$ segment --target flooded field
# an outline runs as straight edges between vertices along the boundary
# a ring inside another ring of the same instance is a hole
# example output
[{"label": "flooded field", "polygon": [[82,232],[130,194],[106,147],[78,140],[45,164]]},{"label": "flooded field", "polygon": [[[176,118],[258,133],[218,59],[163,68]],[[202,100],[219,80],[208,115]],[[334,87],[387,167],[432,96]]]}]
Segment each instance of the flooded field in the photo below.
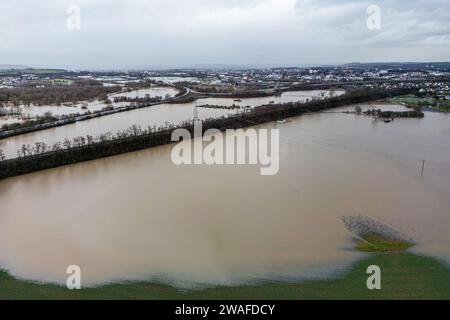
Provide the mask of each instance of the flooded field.
[{"label": "flooded field", "polygon": [[160,81],[169,84],[175,84],[181,82],[185,82],[200,83],[200,79],[193,77],[189,77],[171,76],[161,76],[157,77],[150,77],[150,79],[156,81]]},{"label": "flooded field", "polygon": [[[365,215],[391,225],[417,242],[416,252],[437,257],[450,264],[450,115],[427,112],[424,119],[398,119],[388,125],[368,117],[339,113],[316,113],[291,119],[285,124],[268,124],[260,127],[280,129],[280,173],[274,176],[260,176],[257,166],[174,166],[170,158],[172,146],[165,146],[8,179],[0,182],[0,269],[7,269],[18,278],[65,284],[67,266],[76,264],[82,268],[83,284],[91,286],[119,280],[158,280],[184,287],[220,284],[230,285],[268,279],[296,281],[315,276],[330,276],[363,256],[350,250],[353,244],[341,220],[344,215]],[[174,111],[181,111],[181,106],[164,106],[128,113],[126,118],[105,117],[109,121],[116,121],[110,128],[131,117],[152,119],[152,113],[159,109],[161,119]],[[192,112],[192,105],[186,105],[186,116]],[[421,175],[422,160],[427,160],[425,170]],[[380,105],[363,104],[363,110]],[[332,111],[353,110],[353,106]],[[52,135],[64,134],[66,127]]]},{"label": "flooded field", "polygon": [[208,104],[213,105],[232,106],[234,105],[244,107],[248,106],[253,107],[273,103],[280,104],[278,103],[301,102],[305,102],[310,101],[313,99],[322,99],[330,97],[334,97],[339,96],[346,92],[342,90],[335,90],[331,91],[325,90],[314,90],[312,91],[291,91],[285,92],[280,96],[259,97],[255,98],[232,99],[228,98],[212,98],[202,99],[197,101],[197,105],[204,105]]},{"label": "flooded field", "polygon": [[[67,105],[57,106],[53,105],[35,106],[20,106],[23,115],[29,117],[43,116],[47,111],[56,116],[75,114],[79,113],[82,114],[88,111],[92,112],[101,110],[107,106],[103,101],[95,100],[94,101],[84,102],[73,105]],[[139,98],[144,98],[147,94],[151,97],[162,97],[163,99],[167,96],[174,97],[179,91],[170,87],[155,87],[153,88],[141,89],[107,95],[113,102],[110,106],[115,107],[121,107],[131,104],[128,102],[114,102],[114,98],[118,97]],[[0,117],[0,125],[21,122],[20,117]]]},{"label": "flooded field", "polygon": [[171,87],[155,87],[153,88],[143,89],[126,92],[118,93],[109,95],[109,99],[114,99],[116,97],[140,98],[145,98],[147,94],[151,97],[156,97],[158,96],[164,98],[167,96],[174,97],[178,92],[179,91]]},{"label": "flooded field", "polygon": [[[36,142],[43,142],[51,144],[76,137],[88,135],[97,136],[104,133],[109,132],[115,133],[119,130],[124,130],[135,124],[144,127],[142,128],[164,126],[169,123],[178,124],[182,122],[194,118],[194,107],[209,104],[214,104],[228,106],[235,104],[254,107],[261,105],[266,104],[275,99],[285,102],[305,101],[309,99],[315,98],[319,99],[330,95],[331,91],[302,91],[300,92],[288,92],[278,98],[272,97],[242,99],[242,102],[235,102],[234,99],[226,98],[210,98],[197,100],[191,103],[181,104],[164,104],[146,108],[106,116],[46,130],[31,133],[0,140],[0,147],[8,157],[16,157],[18,149],[24,144],[33,144]],[[198,114],[200,119],[213,118],[220,117],[224,115],[237,113],[237,110],[212,109],[198,108]],[[336,90],[333,94],[337,95],[345,92]]]}]

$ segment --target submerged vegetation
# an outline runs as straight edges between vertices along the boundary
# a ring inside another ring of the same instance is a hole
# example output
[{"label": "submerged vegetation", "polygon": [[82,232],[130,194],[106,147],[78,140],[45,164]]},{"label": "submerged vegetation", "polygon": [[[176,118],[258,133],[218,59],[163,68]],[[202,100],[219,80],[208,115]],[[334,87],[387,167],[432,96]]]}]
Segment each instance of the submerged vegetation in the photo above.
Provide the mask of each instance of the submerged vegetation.
[{"label": "submerged vegetation", "polygon": [[[5,132],[5,131],[16,130],[18,129],[31,127],[40,125],[61,120],[63,118],[70,118],[70,116],[60,116],[62,117],[54,116],[51,112],[47,112],[40,116],[34,116],[34,118],[32,118],[22,117],[24,121],[20,122],[16,122],[9,124],[4,124],[1,126],[1,130]],[[0,138],[4,138],[1,132],[0,133]]]},{"label": "submerged vegetation", "polygon": [[47,83],[31,83],[24,87],[9,89],[0,89],[0,106],[5,106],[9,105],[18,106],[22,104],[26,106],[37,105],[35,106],[48,105],[61,105],[64,103],[77,103],[81,101],[86,101],[95,99],[106,100],[108,94],[122,91],[122,87],[116,86],[105,87],[102,83],[92,80],[78,80],[73,82],[69,85],[50,85]]},{"label": "submerged vegetation", "polygon": [[206,104],[204,105],[200,105],[196,107],[198,108],[215,109],[232,110],[238,110],[242,108],[243,109],[247,108],[248,109],[252,108],[250,106],[244,107],[239,106],[235,104],[234,104],[231,106],[226,106],[214,105]]},{"label": "submerged vegetation", "polygon": [[424,113],[418,110],[410,111],[388,111],[376,110],[372,109],[365,112],[363,113],[366,115],[375,116],[373,117],[389,119],[400,118],[422,118],[426,115]]},{"label": "submerged vegetation", "polygon": [[[103,101],[105,105],[101,110],[88,111],[88,103],[84,103],[80,110],[86,110],[83,112],[76,112],[68,114],[58,115],[53,115],[50,111],[41,116],[35,116],[32,118],[28,116],[23,116],[20,118],[24,121],[7,124],[3,124],[0,129],[0,139],[52,128],[100,117],[136,109],[148,107],[166,102],[176,101],[177,97],[179,97],[179,93],[172,98],[168,93],[164,98],[160,96],[152,97],[149,95],[143,98],[131,98],[123,96],[114,97],[114,103],[123,102],[129,102],[129,105],[116,107],[110,104],[113,102],[108,98]],[[2,109],[0,106],[0,116]]]},{"label": "submerged vegetation", "polygon": [[367,252],[389,252],[404,251],[410,248],[414,245],[413,241],[402,234],[393,228],[370,218],[361,216],[345,216],[343,220],[346,227],[353,236],[357,244],[358,251]]},{"label": "submerged vegetation", "polygon": [[[34,146],[23,146],[18,151],[18,158],[0,161],[0,179],[37,171],[61,166],[139,150],[155,146],[173,143],[171,137],[174,129],[183,128],[193,132],[194,128],[191,121],[187,121],[178,125],[169,124],[165,127],[143,129],[137,126],[133,126],[128,130],[120,131],[115,134],[109,132],[97,137],[79,137],[49,146],[42,142],[37,142]],[[314,112],[345,105],[376,100],[383,98],[394,96],[409,89],[398,89],[393,91],[377,90],[362,90],[354,91],[338,97],[304,103],[271,104],[255,108],[251,112],[241,113],[227,117],[206,120],[203,124],[203,130],[214,129],[222,130],[243,128],[300,115],[307,112]]]},{"label": "submerged vegetation", "polygon": [[407,241],[401,240],[390,240],[380,236],[373,235],[369,236],[366,236],[360,240],[357,241],[357,250],[364,252],[388,252],[405,251],[413,247],[413,244]]}]

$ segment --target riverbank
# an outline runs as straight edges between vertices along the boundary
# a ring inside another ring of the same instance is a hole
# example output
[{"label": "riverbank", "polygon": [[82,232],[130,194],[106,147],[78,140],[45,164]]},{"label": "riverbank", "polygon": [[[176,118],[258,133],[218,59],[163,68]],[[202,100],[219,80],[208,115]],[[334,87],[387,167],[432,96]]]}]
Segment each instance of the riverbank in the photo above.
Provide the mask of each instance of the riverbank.
[{"label": "riverbank", "polygon": [[19,125],[19,128],[4,131],[0,131],[0,139],[5,139],[11,137],[34,132],[58,127],[79,122],[93,119],[114,114],[135,110],[142,108],[146,108],[166,103],[166,101],[159,102],[147,103],[135,104],[131,104],[127,106],[109,109],[105,107],[105,110],[95,111],[91,113],[87,113],[75,116],[76,117],[67,117],[64,119],[55,119],[51,121],[35,124],[31,120],[32,124],[26,123]]},{"label": "riverbank", "polygon": [[414,95],[407,95],[403,96],[395,97],[388,100],[389,102],[406,106],[410,108],[429,109],[441,112],[450,112],[450,100],[446,99],[439,99],[434,97],[432,98],[419,97]]},{"label": "riverbank", "polygon": [[[172,97],[158,101],[148,100],[144,98],[140,99],[142,101],[130,101],[130,105],[124,105],[117,107],[105,104],[104,108],[90,112],[71,114],[58,117],[51,116],[40,119],[31,119],[27,121],[10,124],[0,128],[0,140],[16,136],[59,127],[97,118],[124,112],[166,104],[185,104],[210,97],[235,99],[239,97],[243,98],[262,97],[273,97],[284,92],[288,92],[290,88],[266,91],[260,91],[241,94],[233,94],[227,95],[199,92],[183,87],[164,84],[157,84],[161,87],[164,86],[176,89],[178,93]],[[304,91],[315,86],[301,86],[295,90]],[[229,107],[223,106],[216,106],[216,109],[230,109]],[[317,88],[330,88],[330,85],[322,85]],[[128,102],[126,99],[122,101],[118,98],[115,102]],[[111,96],[109,100],[115,100]],[[124,95],[128,92],[122,92]],[[113,95],[120,95],[118,93]]]},{"label": "riverbank", "polygon": [[[105,135],[93,140],[89,137],[81,137],[67,143],[68,147],[64,147],[61,142],[53,146],[40,147],[38,153],[27,150],[18,150],[20,157],[3,161],[0,161],[0,179],[75,163],[97,159],[172,143],[171,135],[174,129],[183,128],[193,132],[192,122],[186,122],[176,126],[172,125],[154,130],[150,128],[144,129],[135,126],[129,130],[115,134]],[[227,129],[238,129],[288,118],[311,112],[315,112],[346,105],[382,99],[405,93],[405,90],[368,90],[354,91],[341,96],[328,99],[301,103],[270,104],[255,108],[251,112],[233,115],[226,118],[211,119],[203,122],[204,131],[214,128],[223,131]]]},{"label": "riverbank", "polygon": [[187,92],[177,88],[179,91],[175,96],[158,101],[148,100],[150,101],[133,102],[128,105],[119,107],[113,107],[105,105],[103,109],[85,113],[60,117],[59,118],[51,117],[44,118],[40,121],[32,120],[21,123],[18,123],[10,125],[11,129],[4,130],[0,130],[0,140],[15,136],[49,129],[63,126],[79,122],[125,112],[160,105],[167,103],[184,103],[183,100],[188,93]]},{"label": "riverbank", "polygon": [[[141,299],[151,300],[194,299],[208,300],[220,299],[231,300],[236,299],[253,300],[265,299],[276,300],[295,300],[356,299],[360,300],[377,299],[433,299],[446,300],[450,299],[450,289],[448,285],[450,278],[450,269],[443,263],[432,258],[408,253],[384,253],[373,255],[354,264],[349,271],[333,279],[323,280],[312,280],[300,283],[267,282],[255,285],[245,285],[237,287],[219,287],[201,290],[181,291],[173,287],[159,283],[149,282],[114,284],[96,288],[77,290],[71,291],[61,286],[34,283],[18,280],[12,277],[5,272],[0,272],[0,300],[33,299],[87,299],[91,300],[100,299],[124,299],[128,300]],[[382,290],[367,290],[366,283],[368,276],[365,270],[372,265],[380,266],[382,273]]]}]

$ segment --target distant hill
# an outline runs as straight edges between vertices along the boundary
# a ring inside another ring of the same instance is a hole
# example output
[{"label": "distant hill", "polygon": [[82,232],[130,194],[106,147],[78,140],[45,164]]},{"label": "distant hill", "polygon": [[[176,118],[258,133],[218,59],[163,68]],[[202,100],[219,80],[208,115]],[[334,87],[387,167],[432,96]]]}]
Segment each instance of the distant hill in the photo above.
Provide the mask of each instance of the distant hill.
[{"label": "distant hill", "polygon": [[18,70],[30,68],[31,67],[21,65],[7,64],[0,64],[0,70]]},{"label": "distant hill", "polygon": [[212,63],[208,64],[201,64],[193,65],[187,68],[201,70],[242,70],[251,69],[257,67],[254,65],[239,65],[225,64],[215,63]]},{"label": "distant hill", "polygon": [[7,65],[1,65],[0,68],[0,75],[7,76],[25,74],[55,74],[66,73],[67,71],[68,70],[58,69],[39,69],[23,67],[17,68],[9,68],[4,66],[9,66]]},{"label": "distant hill", "polygon": [[429,69],[445,69],[450,70],[450,62],[393,62],[379,63],[373,62],[375,63],[353,63],[345,64],[344,67],[355,68],[377,68],[392,69],[396,69],[400,68],[406,70]]}]

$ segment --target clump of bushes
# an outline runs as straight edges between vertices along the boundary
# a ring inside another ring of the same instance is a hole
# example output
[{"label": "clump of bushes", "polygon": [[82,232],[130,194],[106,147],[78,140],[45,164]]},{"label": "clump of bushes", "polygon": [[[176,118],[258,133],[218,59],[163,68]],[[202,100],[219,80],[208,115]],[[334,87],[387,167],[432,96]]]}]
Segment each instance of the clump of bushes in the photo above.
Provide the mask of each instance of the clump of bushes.
[{"label": "clump of bushes", "polygon": [[345,216],[343,221],[347,229],[351,232],[355,239],[357,245],[357,249],[364,252],[387,252],[404,251],[414,246],[414,242],[393,228],[368,217],[358,216]]}]

